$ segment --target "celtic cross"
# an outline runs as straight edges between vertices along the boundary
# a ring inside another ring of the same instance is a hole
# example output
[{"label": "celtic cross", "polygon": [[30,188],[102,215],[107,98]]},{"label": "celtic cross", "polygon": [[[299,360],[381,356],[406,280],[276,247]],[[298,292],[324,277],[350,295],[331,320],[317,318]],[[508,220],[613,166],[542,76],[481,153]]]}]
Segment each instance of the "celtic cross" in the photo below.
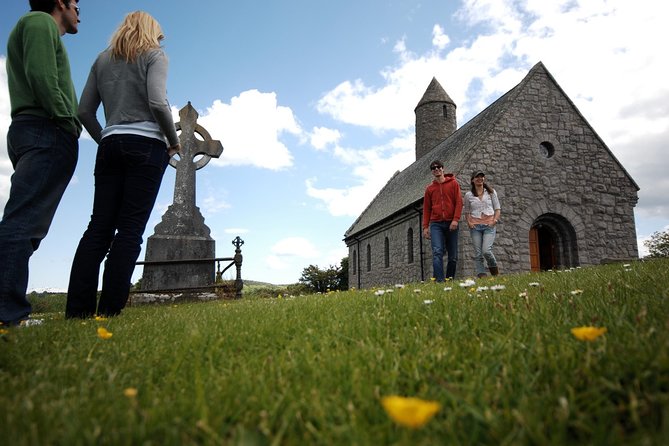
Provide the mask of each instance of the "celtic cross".
[{"label": "celtic cross", "polygon": [[[169,162],[172,167],[176,168],[176,173],[174,199],[174,204],[178,205],[195,206],[195,172],[207,165],[211,158],[217,158],[223,153],[223,147],[220,141],[212,140],[211,136],[201,125],[197,124],[198,114],[189,101],[187,105],[179,111],[180,121],[176,124],[177,130],[181,130],[180,139],[181,149],[178,155],[179,159],[172,157]],[[196,162],[195,158],[199,155],[203,155]],[[196,134],[200,135],[202,139],[197,139]]]}]

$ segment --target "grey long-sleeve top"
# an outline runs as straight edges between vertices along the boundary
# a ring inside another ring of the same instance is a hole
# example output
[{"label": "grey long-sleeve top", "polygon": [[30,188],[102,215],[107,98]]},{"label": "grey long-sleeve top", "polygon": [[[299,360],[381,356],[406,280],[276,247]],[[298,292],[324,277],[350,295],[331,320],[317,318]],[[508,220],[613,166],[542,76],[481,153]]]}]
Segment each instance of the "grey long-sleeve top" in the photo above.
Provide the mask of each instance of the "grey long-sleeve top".
[{"label": "grey long-sleeve top", "polygon": [[99,54],[92,67],[80,100],[78,116],[84,126],[95,141],[99,144],[101,139],[102,127],[96,115],[99,104],[103,103],[106,126],[146,121],[156,122],[167,139],[170,147],[179,143],[167,98],[166,88],[168,61],[163,49],[153,49],[140,54],[134,63],[114,59],[109,48]]}]

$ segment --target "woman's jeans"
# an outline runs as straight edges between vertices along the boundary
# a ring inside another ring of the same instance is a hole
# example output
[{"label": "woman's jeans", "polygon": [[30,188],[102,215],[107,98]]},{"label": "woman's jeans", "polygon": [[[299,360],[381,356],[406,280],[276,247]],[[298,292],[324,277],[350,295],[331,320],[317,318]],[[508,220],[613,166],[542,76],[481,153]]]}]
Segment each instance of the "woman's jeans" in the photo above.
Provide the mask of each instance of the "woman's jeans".
[{"label": "woman's jeans", "polygon": [[451,221],[442,221],[440,222],[431,222],[429,226],[431,240],[431,244],[433,256],[433,273],[434,277],[437,282],[444,282],[444,276],[443,257],[446,250],[448,257],[446,272],[446,278],[453,279],[456,270],[458,251],[458,229],[451,231],[450,228]]},{"label": "woman's jeans", "polygon": [[73,261],[68,289],[66,317],[88,317],[96,314],[97,289],[100,265],[106,256],[100,300],[97,306],[97,314],[112,316],[119,314],[127,302],[131,278],[140,252],[143,234],[157,196],[165,169],[169,160],[165,142],[156,139],[130,134],[121,134],[104,137],[98,149],[95,168],[95,189],[93,210],[90,222],[79,244]]},{"label": "woman's jeans", "polygon": [[496,227],[483,224],[478,224],[469,230],[474,248],[475,258],[474,256],[476,271],[477,275],[486,273],[486,269],[484,263],[484,257],[488,267],[496,267],[497,265],[496,260],[493,254],[492,249],[496,234]]},{"label": "woman's jeans", "polygon": [[64,192],[74,172],[78,157],[78,137],[62,129],[49,119],[30,115],[19,115],[13,118],[7,134],[7,147],[9,158],[14,168],[9,195],[0,224],[0,321],[8,325],[13,325],[28,317],[32,309],[26,297],[29,273],[29,259],[47,233]]}]

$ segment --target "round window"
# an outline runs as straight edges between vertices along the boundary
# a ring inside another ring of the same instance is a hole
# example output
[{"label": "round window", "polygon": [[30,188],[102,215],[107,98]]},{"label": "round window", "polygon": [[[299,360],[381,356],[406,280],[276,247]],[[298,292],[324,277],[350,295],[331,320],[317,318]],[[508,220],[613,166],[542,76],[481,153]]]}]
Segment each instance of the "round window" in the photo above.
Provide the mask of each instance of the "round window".
[{"label": "round window", "polygon": [[539,151],[541,155],[545,158],[550,158],[554,155],[555,151],[554,145],[549,142],[545,141],[539,144]]}]

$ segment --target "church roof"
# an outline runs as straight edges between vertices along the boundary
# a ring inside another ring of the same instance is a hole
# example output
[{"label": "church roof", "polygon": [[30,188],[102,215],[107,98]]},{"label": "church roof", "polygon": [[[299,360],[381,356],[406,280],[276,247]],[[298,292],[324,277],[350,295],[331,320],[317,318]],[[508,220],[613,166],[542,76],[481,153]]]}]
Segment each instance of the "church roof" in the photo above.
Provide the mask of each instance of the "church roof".
[{"label": "church roof", "polygon": [[430,83],[423,96],[415,108],[416,109],[422,105],[432,102],[444,102],[456,105],[455,103],[449,96],[437,80],[433,77]]},{"label": "church roof", "polygon": [[[349,239],[359,233],[391,217],[395,214],[412,207],[418,212],[422,209],[422,201],[425,188],[430,183],[429,164],[436,159],[441,160],[445,171],[458,175],[467,167],[469,159],[474,150],[495,128],[496,123],[508,108],[513,105],[517,97],[532,77],[538,73],[547,75],[564,96],[568,99],[574,108],[578,112],[576,107],[562,90],[543,64],[539,62],[529,72],[521,82],[486,108],[426,154],[403,170],[395,173],[346,232],[345,239]],[[419,105],[425,101],[442,94],[449,97],[434,78]],[[599,138],[603,145],[615,161],[614,156],[603,141]],[[627,174],[631,182],[638,188],[631,177]],[[622,170],[626,172],[616,159]]]}]

